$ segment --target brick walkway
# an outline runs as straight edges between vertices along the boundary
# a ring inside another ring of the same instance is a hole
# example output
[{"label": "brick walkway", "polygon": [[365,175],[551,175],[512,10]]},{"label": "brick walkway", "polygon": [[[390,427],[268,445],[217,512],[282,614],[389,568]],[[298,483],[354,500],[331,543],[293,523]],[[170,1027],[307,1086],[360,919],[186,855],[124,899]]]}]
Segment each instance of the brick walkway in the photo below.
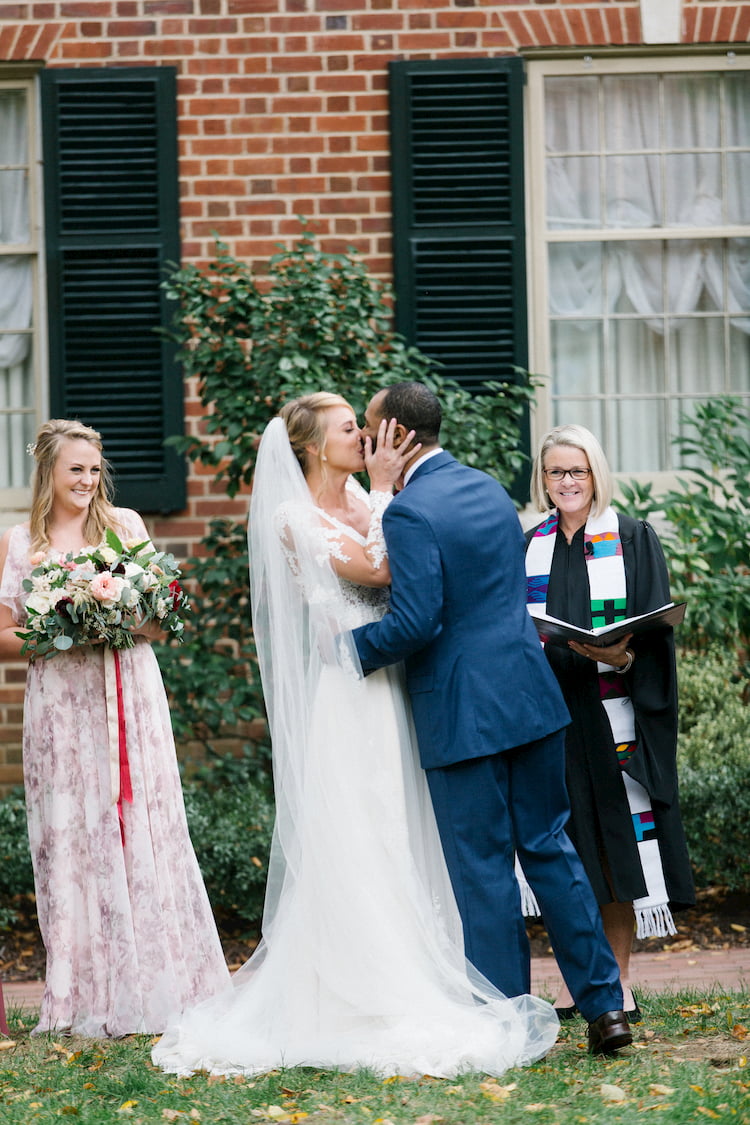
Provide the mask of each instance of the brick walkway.
[{"label": "brick walkway", "polygon": [[[732,991],[750,990],[750,948],[737,947],[729,950],[693,950],[653,953],[635,953],[631,962],[632,979],[637,991],[639,986],[644,992],[664,990],[674,992],[686,989],[703,990],[714,987],[722,988]],[[554,998],[562,981],[555,961],[551,956],[532,960],[532,991]],[[3,988],[6,1005],[31,1008],[38,1007],[42,995],[43,981],[28,982],[5,982]]]}]

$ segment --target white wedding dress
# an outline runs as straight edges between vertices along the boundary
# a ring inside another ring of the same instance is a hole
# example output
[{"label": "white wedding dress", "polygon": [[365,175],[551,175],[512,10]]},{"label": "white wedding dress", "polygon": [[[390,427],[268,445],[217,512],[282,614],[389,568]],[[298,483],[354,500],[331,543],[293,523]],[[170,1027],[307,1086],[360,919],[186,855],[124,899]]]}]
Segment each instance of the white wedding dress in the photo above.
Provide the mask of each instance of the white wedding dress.
[{"label": "white wedding dress", "polygon": [[[387,592],[336,580],[328,557],[342,551],[341,533],[365,543],[353,528],[344,528],[312,506],[309,495],[303,504],[285,502],[273,512],[277,558],[271,549],[266,578],[283,583],[286,602],[298,595],[304,636],[294,634],[300,622],[285,615],[278,642],[285,650],[276,665],[261,662],[274,744],[277,821],[261,945],[224,992],[184,1012],[168,1029],[152,1053],[155,1064],[174,1073],[251,1074],[300,1065],[346,1071],[364,1067],[381,1076],[429,1074],[448,1078],[466,1070],[496,1074],[541,1058],[555,1041],[559,1024],[551,1006],[536,997],[504,998],[465,961],[460,923],[417,750],[400,666],[362,678],[356,667],[356,653],[341,642],[340,632],[382,616],[387,608]],[[253,607],[260,650],[267,630],[273,647],[275,593],[264,586]],[[259,519],[263,461],[259,458],[250,522]],[[306,682],[294,683],[292,645],[304,652],[300,674]],[[381,535],[377,495],[368,539]],[[305,569],[303,539],[310,550]]]}]

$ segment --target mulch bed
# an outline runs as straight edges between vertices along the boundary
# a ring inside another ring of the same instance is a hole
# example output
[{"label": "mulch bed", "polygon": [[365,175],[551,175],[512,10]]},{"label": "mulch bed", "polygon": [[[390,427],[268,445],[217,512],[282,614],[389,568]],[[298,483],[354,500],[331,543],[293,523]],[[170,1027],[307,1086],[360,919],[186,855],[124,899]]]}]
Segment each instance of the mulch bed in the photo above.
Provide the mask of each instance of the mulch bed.
[{"label": "mulch bed", "polygon": [[[723,888],[712,888],[698,892],[698,905],[675,916],[678,932],[675,937],[635,941],[635,951],[650,951],[702,949],[727,949],[738,946],[750,946],[750,895],[728,892]],[[45,954],[39,932],[33,896],[20,896],[12,903],[20,915],[14,930],[0,932],[0,978],[7,981],[30,981],[44,978]],[[223,947],[230,968],[234,969],[244,962],[255,947],[255,937],[248,934],[247,924],[233,917],[219,917],[219,924]],[[529,921],[527,925],[532,955],[536,957],[551,955],[548,937],[541,923]]]}]

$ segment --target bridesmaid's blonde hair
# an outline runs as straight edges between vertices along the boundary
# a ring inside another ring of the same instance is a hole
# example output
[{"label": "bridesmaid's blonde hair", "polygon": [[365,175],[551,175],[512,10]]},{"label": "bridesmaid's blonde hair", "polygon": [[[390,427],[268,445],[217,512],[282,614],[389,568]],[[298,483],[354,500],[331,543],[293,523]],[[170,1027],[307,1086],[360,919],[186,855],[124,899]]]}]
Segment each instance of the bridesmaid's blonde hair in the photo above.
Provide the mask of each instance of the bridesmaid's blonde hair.
[{"label": "bridesmaid's blonde hair", "polygon": [[[94,429],[76,420],[53,419],[41,425],[32,449],[36,464],[33,485],[30,524],[31,551],[46,550],[49,545],[49,522],[54,500],[53,472],[63,443],[70,440],[83,440],[89,442],[101,455],[102,451],[101,435]],[[102,455],[100,478],[89,508],[84,528],[84,536],[87,544],[96,545],[102,540],[106,526],[112,527],[115,522],[115,510],[112,505],[112,484],[110,468],[106,460]]]}]

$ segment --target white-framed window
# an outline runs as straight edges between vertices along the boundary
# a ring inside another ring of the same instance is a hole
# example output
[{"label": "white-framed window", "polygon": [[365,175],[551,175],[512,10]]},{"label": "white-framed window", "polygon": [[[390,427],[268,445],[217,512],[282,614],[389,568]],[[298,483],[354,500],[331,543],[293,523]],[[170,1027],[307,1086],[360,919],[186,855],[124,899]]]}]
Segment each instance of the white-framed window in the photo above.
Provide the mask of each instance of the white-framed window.
[{"label": "white-framed window", "polygon": [[672,439],[695,403],[722,392],[750,399],[750,55],[729,53],[698,56],[592,56],[528,61],[527,198],[531,370],[550,377],[541,396],[535,424],[540,432],[560,423],[579,422],[598,434],[615,472],[657,478],[678,468]]},{"label": "white-framed window", "polygon": [[29,496],[29,481],[32,463],[26,451],[27,444],[33,439],[43,407],[42,355],[40,303],[41,235],[41,195],[37,151],[38,134],[36,89],[33,78],[5,78],[0,71],[0,508],[10,510],[26,507]]}]

